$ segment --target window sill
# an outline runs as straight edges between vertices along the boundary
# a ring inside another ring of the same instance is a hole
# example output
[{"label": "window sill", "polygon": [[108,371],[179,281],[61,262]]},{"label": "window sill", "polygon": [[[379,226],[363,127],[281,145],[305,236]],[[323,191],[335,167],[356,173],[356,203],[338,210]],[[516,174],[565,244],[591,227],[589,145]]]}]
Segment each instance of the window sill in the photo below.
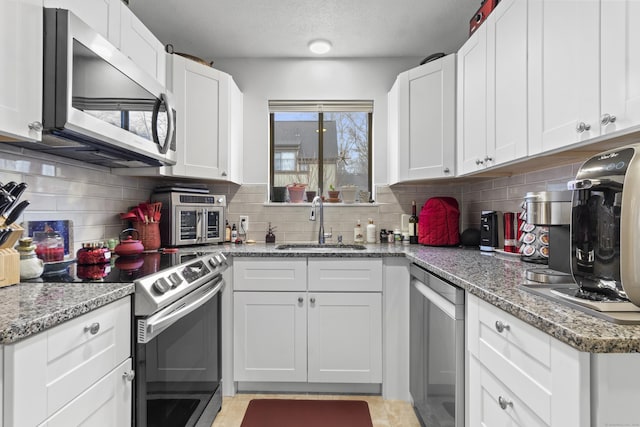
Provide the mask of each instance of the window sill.
[{"label": "window sill", "polygon": [[[380,205],[380,204],[376,202],[368,203],[361,203],[357,202],[353,203],[333,202],[323,202],[324,207],[333,207],[331,206],[340,207],[357,207],[361,208],[372,207],[376,207]],[[289,202],[265,202],[262,206],[271,207],[284,207],[282,206],[299,207],[303,206],[307,207],[311,207],[312,203],[308,202],[293,203]]]}]

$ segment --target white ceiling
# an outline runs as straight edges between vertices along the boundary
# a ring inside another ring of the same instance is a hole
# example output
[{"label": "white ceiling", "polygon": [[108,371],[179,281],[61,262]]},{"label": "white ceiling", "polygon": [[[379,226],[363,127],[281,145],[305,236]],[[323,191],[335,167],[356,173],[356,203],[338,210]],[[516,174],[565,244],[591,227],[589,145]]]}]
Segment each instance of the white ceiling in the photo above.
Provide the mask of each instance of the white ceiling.
[{"label": "white ceiling", "polygon": [[171,43],[176,51],[191,54],[210,61],[220,58],[300,58],[317,56],[309,52],[307,45],[310,40],[320,38],[330,40],[334,47],[325,57],[423,57],[436,52],[452,53],[456,51],[468,37],[469,21],[481,4],[479,0],[222,0],[130,0],[130,7],[134,12],[164,44]]}]

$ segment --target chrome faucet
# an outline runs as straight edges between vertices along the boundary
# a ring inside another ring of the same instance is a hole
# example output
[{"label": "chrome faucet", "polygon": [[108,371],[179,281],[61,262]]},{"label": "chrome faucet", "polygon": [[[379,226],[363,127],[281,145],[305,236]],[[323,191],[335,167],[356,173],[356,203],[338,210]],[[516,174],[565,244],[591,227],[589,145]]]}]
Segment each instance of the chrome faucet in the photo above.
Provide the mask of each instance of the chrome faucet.
[{"label": "chrome faucet", "polygon": [[318,243],[323,245],[325,242],[324,225],[323,204],[322,197],[318,195],[313,198],[312,203],[312,211],[309,219],[312,221],[316,221],[316,208],[319,207],[319,218]]}]

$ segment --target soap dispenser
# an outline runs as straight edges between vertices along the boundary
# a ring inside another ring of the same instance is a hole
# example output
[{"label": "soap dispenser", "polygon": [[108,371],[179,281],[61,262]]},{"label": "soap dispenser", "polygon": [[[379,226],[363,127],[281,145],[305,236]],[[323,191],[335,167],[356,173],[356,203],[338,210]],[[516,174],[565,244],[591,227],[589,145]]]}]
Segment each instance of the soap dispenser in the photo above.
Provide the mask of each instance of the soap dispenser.
[{"label": "soap dispenser", "polygon": [[369,218],[368,221],[369,222],[366,228],[367,243],[376,243],[376,227],[373,222],[373,219]]}]

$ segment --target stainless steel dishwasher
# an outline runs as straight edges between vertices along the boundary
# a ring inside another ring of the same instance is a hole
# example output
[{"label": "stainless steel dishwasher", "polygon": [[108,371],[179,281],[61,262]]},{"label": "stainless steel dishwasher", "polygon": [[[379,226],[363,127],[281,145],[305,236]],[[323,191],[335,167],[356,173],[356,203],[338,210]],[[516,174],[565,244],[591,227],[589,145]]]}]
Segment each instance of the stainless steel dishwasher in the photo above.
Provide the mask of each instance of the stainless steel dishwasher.
[{"label": "stainless steel dishwasher", "polygon": [[410,391],[415,412],[423,426],[434,427],[464,427],[464,291],[434,275],[415,264],[411,264],[410,314]]}]

